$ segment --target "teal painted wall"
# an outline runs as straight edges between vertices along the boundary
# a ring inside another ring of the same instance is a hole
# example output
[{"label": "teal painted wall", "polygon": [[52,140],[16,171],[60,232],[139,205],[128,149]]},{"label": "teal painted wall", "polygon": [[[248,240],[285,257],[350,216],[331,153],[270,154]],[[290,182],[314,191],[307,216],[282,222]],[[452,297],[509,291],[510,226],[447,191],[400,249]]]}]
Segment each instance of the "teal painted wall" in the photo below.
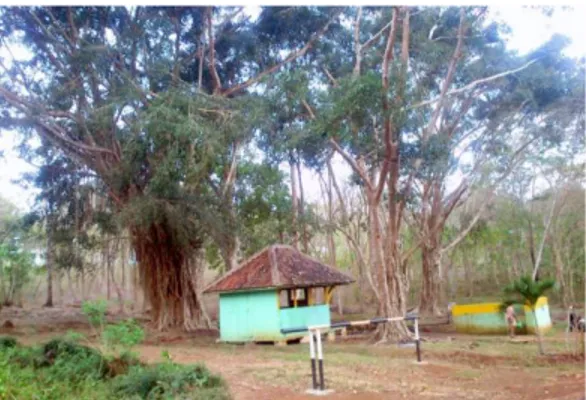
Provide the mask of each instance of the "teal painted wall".
[{"label": "teal painted wall", "polygon": [[329,305],[314,305],[314,306],[280,309],[280,329],[308,326],[313,325],[330,324],[330,312]]},{"label": "teal painted wall", "polygon": [[274,341],[294,337],[300,337],[305,335],[297,333],[285,335],[281,334],[280,329],[287,328],[330,323],[330,314],[329,305],[318,305],[306,307],[279,309],[277,291],[272,289],[263,291],[227,293],[221,293],[219,297],[219,314],[220,340],[226,342],[269,341]]},{"label": "teal painted wall", "polygon": [[[503,313],[496,310],[492,312],[466,313],[459,315],[453,317],[454,324],[458,332],[466,333],[489,334],[506,334],[509,330]],[[516,333],[520,334],[527,333],[534,333],[535,329],[534,320],[534,314],[527,308],[520,306],[514,306],[517,317],[517,326]],[[548,330],[552,325],[548,305],[544,304],[536,308],[538,325],[542,331]]]},{"label": "teal painted wall", "polygon": [[274,290],[267,290],[263,291],[228,293],[220,293],[219,309],[220,341],[232,342],[274,340],[278,340],[281,336],[279,322],[279,314],[277,306],[277,292]]}]

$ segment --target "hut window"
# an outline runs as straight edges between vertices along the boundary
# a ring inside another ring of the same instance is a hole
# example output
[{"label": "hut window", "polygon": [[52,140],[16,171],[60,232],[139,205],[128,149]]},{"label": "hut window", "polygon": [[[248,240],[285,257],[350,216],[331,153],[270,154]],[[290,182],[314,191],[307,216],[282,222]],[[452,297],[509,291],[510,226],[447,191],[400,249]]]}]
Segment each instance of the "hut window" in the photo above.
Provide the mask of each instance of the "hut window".
[{"label": "hut window", "polygon": [[289,300],[288,290],[281,290],[279,293],[279,307],[282,308],[286,308],[291,307]]},{"label": "hut window", "polygon": [[293,289],[289,290],[289,301],[290,307],[306,307],[308,304],[307,288],[303,288],[301,289]]},{"label": "hut window", "polygon": [[325,303],[325,297],[324,288],[322,287],[314,287],[316,288],[312,288],[313,293],[312,294],[312,305],[321,305]]},{"label": "hut window", "polygon": [[296,289],[295,294],[295,298],[296,296],[297,300],[306,300],[306,289]]}]

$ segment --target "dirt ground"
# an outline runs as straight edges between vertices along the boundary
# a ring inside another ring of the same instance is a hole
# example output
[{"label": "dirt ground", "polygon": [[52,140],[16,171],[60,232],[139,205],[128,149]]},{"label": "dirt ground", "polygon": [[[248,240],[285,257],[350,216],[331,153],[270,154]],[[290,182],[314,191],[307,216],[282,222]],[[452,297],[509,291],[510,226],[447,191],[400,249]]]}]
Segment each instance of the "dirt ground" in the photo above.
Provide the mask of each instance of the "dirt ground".
[{"label": "dirt ground", "polygon": [[[584,355],[573,355],[569,349],[563,331],[557,328],[545,337],[546,356],[537,356],[537,347],[532,337],[521,337],[513,342],[504,337],[463,335],[456,334],[447,326],[429,326],[423,328],[423,363],[417,365],[413,348],[399,348],[395,345],[374,345],[367,336],[324,343],[326,387],[335,391],[323,398],[335,400],[394,399],[504,399],[544,399],[577,400],[584,399]],[[310,366],[307,344],[296,344],[282,347],[270,345],[230,345],[216,343],[216,331],[187,334],[176,332],[158,333],[148,332],[147,341],[136,350],[146,362],[159,362],[163,351],[168,351],[173,360],[179,363],[203,362],[213,371],[221,374],[228,382],[235,400],[299,400],[316,398],[304,393],[311,383]],[[30,309],[3,308],[0,312],[0,334],[10,334],[18,337],[21,342],[31,344],[64,334],[68,329],[89,334],[87,325],[78,308]]]}]

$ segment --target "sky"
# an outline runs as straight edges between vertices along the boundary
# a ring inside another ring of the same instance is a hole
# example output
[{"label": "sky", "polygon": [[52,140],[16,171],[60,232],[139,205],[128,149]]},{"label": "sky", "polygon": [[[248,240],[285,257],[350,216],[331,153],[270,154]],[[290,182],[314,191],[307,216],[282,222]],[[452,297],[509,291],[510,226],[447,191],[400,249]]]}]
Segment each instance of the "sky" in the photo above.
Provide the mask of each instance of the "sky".
[{"label": "sky", "polygon": [[[555,33],[559,33],[569,37],[573,41],[566,54],[575,58],[586,54],[586,48],[584,42],[586,35],[586,25],[584,17],[586,13],[586,4],[572,6],[573,10],[564,10],[557,8],[550,18],[543,15],[540,11],[518,5],[505,6],[501,5],[491,7],[490,11],[492,18],[506,22],[511,27],[512,32],[509,38],[509,46],[522,54],[530,51],[549,39]],[[29,209],[34,202],[35,190],[25,189],[13,181],[18,179],[24,172],[34,172],[34,168],[18,157],[18,152],[13,149],[17,142],[16,133],[0,130],[0,155],[0,181],[0,195],[12,202],[23,211]],[[302,171],[306,200],[311,201],[318,201],[321,196],[317,174],[305,169]],[[338,155],[332,162],[339,182],[345,180],[350,174],[350,169]],[[454,174],[448,184],[448,188],[457,186],[462,178],[460,174]],[[247,7],[247,11],[254,16],[258,11],[258,7]],[[5,55],[0,52],[0,56]]]}]

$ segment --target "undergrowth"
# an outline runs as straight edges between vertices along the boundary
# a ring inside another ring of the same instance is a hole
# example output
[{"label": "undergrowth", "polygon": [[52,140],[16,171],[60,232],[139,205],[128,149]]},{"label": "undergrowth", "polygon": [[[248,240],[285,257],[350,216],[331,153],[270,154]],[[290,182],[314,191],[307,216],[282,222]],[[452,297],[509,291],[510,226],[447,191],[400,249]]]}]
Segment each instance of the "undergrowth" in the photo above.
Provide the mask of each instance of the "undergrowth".
[{"label": "undergrowth", "polygon": [[0,337],[0,400],[9,399],[41,399],[45,400],[72,399],[102,400],[109,399],[142,399],[155,400],[178,399],[229,400],[230,396],[226,384],[219,376],[212,374],[204,365],[178,365],[167,359],[161,363],[153,365],[144,365],[130,353],[125,353],[119,356],[105,356],[96,349],[63,339],[55,339],[39,346],[29,347],[19,345],[14,338]]}]

